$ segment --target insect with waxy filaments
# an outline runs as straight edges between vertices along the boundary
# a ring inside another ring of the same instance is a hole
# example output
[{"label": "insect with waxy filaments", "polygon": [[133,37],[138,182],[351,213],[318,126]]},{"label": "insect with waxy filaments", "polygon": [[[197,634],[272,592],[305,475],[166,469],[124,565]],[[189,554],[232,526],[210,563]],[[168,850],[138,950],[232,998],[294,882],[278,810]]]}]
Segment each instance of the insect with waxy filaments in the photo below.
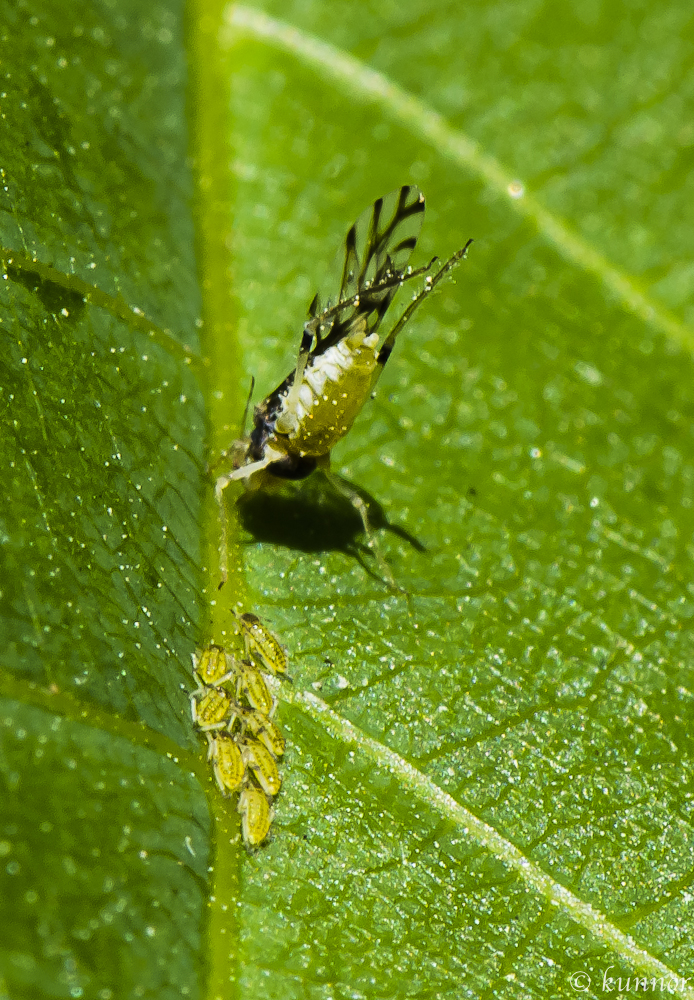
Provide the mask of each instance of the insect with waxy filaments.
[{"label": "insect with waxy filaments", "polygon": [[[274,480],[301,480],[320,468],[336,491],[347,497],[359,513],[369,545],[389,586],[399,589],[375,542],[363,497],[330,472],[330,452],[346,434],[374,389],[398,336],[426,295],[465,257],[471,239],[432,275],[435,259],[415,270],[407,266],[422,224],[425,205],[423,193],[415,186],[405,186],[384,198],[380,198],[351,226],[345,241],[345,254],[339,291],[334,304],[322,305],[318,294],[313,299],[303,331],[296,367],[254,410],[252,432],[229,448],[235,469],[217,478],[215,493],[219,504],[221,527],[220,564],[223,585],[227,577],[227,532],[223,493],[228,483],[243,479],[250,488],[259,488]],[[377,331],[401,284],[425,275],[423,284],[381,345]]]}]

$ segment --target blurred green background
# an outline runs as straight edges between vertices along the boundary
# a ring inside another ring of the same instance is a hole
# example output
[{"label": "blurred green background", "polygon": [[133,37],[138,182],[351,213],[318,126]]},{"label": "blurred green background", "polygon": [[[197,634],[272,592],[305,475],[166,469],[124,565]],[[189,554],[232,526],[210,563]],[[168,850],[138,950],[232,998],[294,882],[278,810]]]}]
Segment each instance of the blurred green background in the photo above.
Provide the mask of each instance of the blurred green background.
[{"label": "blurred green background", "polygon": [[[581,1],[569,7],[538,3],[267,3],[259,7],[95,2],[68,17],[60,4],[15,1],[1,12],[5,78],[0,98],[2,314],[2,664],[0,870],[3,917],[0,997],[345,997],[572,996],[574,973],[590,976],[586,996],[602,995],[603,977],[692,973],[692,548],[694,475],[692,334],[694,85],[690,5]],[[475,239],[468,258],[404,331],[372,401],[334,454],[334,467],[370,499],[381,545],[406,597],[384,587],[353,511],[314,478],[274,494],[228,496],[235,570],[227,590],[217,595],[216,516],[206,460],[235,436],[252,374],[257,402],[291,370],[306,309],[349,225],[375,198],[407,182],[420,185],[428,203],[416,264]],[[289,646],[295,695],[280,703],[276,718],[290,742],[270,845],[251,857],[239,847],[234,806],[218,797],[189,719],[190,653],[198,643],[231,635],[231,600],[259,613]],[[504,838],[492,843],[449,810],[440,789]],[[413,789],[378,747],[415,767],[430,782]],[[327,729],[300,694],[317,693],[337,712]]]}]

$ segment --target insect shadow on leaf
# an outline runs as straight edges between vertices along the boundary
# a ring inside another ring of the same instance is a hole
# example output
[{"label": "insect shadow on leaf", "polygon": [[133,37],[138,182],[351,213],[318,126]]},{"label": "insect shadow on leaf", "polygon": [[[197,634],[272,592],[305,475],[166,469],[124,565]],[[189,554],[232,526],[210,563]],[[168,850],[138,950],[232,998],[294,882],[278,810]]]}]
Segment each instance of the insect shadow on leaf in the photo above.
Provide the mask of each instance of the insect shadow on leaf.
[{"label": "insect shadow on leaf", "polygon": [[[221,456],[232,459],[233,471],[218,476],[215,491],[219,506],[221,530],[220,553],[221,588],[227,577],[227,525],[223,491],[232,481],[244,481],[249,490],[257,490],[282,480],[299,481],[320,468],[335,492],[342,495],[359,515],[368,546],[387,585],[401,591],[379,549],[372,522],[373,499],[364,500],[364,492],[330,471],[331,449],[347,434],[361,409],[374,390],[398,336],[425,297],[465,257],[470,240],[432,274],[436,258],[417,270],[407,266],[422,225],[425,205],[423,193],[415,186],[405,186],[376,202],[360,216],[347,233],[339,289],[335,298],[324,305],[319,292],[311,303],[301,339],[296,366],[280,385],[254,409],[252,430]],[[377,331],[400,286],[422,276],[424,282],[382,343]]]},{"label": "insect shadow on leaf", "polygon": [[[333,478],[345,479],[334,474],[328,482],[321,477],[314,477],[304,482],[287,484],[280,490],[249,491],[239,498],[237,505],[241,525],[255,540],[308,553],[338,551],[357,559],[368,574],[380,580],[363,556],[370,550],[358,540],[363,533],[362,519],[352,503],[343,493],[332,489]],[[349,488],[359,494],[367,507],[372,530],[387,530],[407,542],[418,552],[426,552],[426,547],[402,526],[390,523],[380,503],[364,489],[346,481]]]}]

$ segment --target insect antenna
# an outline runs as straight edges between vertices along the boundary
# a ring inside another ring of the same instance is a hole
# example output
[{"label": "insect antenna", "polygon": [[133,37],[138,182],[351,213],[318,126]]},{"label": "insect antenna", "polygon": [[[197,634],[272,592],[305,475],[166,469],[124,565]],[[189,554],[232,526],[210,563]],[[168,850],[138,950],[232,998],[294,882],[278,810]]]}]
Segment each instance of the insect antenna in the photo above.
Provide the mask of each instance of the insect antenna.
[{"label": "insect antenna", "polygon": [[349,501],[360,516],[368,547],[375,558],[383,578],[392,589],[404,594],[407,593],[396,581],[390,568],[380,549],[377,538],[372,528],[368,512],[368,506],[355,488],[340,478],[328,468],[323,468],[323,473],[334,490]]},{"label": "insect antenna", "polygon": [[349,298],[328,307],[317,317],[321,324],[344,311],[359,305],[364,301],[368,301],[370,296],[374,296],[381,292],[394,287],[398,287],[406,282],[428,273],[439,257],[433,257],[429,263],[411,271],[391,271],[384,277],[365,286]]},{"label": "insect antenna", "polygon": [[254,376],[251,376],[250,388],[244,410],[241,425],[241,438],[245,438],[247,416],[250,406],[255,384],[255,380]]},{"label": "insect antenna", "polygon": [[[372,393],[379,378],[392,351],[397,337],[425,297],[434,289],[441,279],[453,269],[466,256],[467,251],[473,240],[469,239],[464,246],[450,257],[433,276],[427,276],[424,286],[413,299],[385,340],[379,352],[377,359],[378,368],[376,370],[372,383]],[[433,260],[426,269],[430,268]],[[414,277],[414,273],[407,277]]]},{"label": "insect antenna", "polygon": [[221,452],[217,459],[207,465],[205,473],[209,474],[215,470],[224,460],[237,453],[241,446],[245,447],[244,443],[246,424],[249,409],[255,384],[254,376],[252,376],[249,392],[246,402],[242,418],[240,438],[233,442],[231,446]]}]

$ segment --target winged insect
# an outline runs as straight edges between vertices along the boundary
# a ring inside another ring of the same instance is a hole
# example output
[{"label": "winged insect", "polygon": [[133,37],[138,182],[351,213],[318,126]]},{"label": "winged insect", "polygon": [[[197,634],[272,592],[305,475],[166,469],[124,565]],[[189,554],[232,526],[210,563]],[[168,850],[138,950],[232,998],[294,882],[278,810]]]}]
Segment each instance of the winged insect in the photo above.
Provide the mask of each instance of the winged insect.
[{"label": "winged insect", "polygon": [[[347,433],[375,387],[399,335],[425,297],[465,257],[470,241],[454,254],[433,274],[429,273],[437,259],[415,270],[407,266],[423,222],[425,198],[417,187],[407,185],[378,200],[347,231],[341,282],[335,303],[322,306],[320,295],[314,297],[304,326],[295,368],[254,410],[252,431],[229,450],[235,469],[218,477],[215,490],[220,512],[221,533],[220,554],[221,586],[227,579],[227,523],[222,493],[231,481],[242,480],[255,489],[274,479],[301,480],[321,468],[336,491],[346,497],[358,511],[369,545],[389,586],[399,589],[385,560],[381,557],[369,522],[367,505],[357,491],[329,472],[331,450]],[[377,331],[400,286],[425,274],[427,278],[382,343]]]}]

